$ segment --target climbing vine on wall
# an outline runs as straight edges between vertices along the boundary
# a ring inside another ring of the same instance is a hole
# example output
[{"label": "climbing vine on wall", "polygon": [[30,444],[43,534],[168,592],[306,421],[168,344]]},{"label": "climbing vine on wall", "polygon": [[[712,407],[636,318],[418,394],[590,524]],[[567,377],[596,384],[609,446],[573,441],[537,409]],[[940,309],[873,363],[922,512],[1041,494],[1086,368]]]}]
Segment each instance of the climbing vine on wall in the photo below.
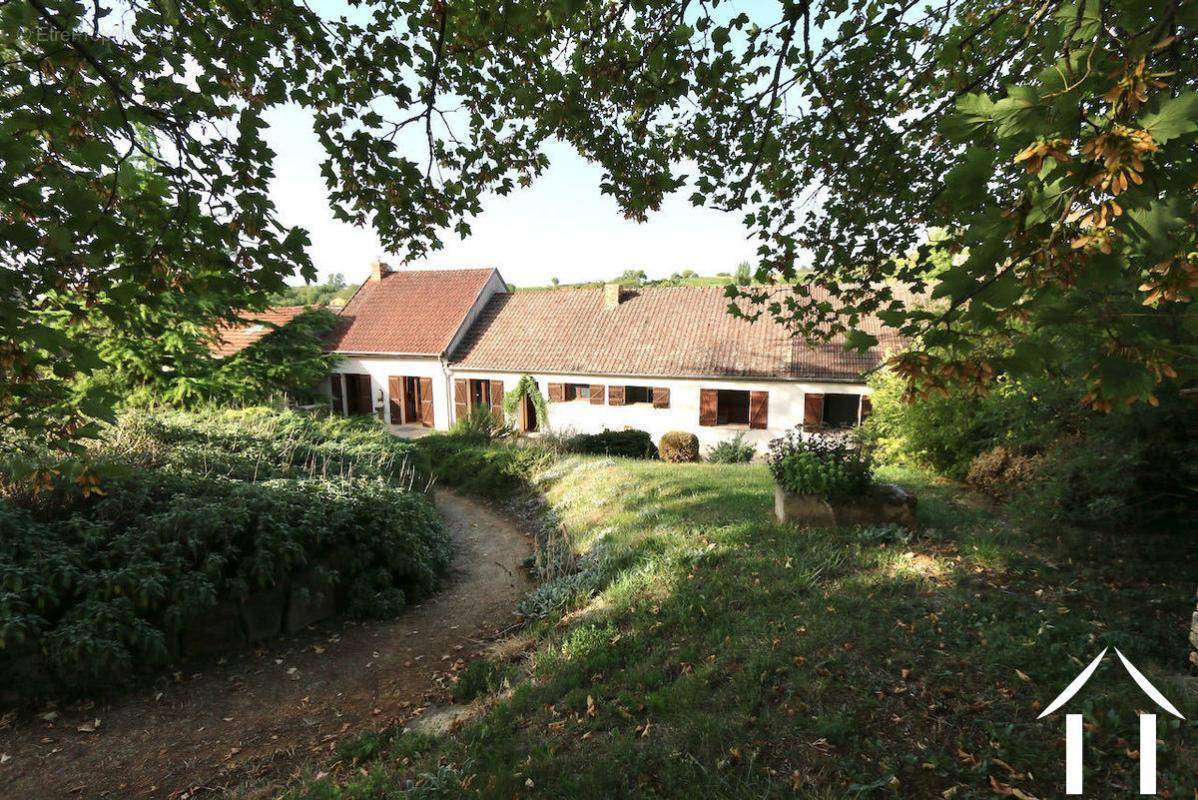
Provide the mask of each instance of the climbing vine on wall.
[{"label": "climbing vine on wall", "polygon": [[534,379],[528,375],[523,375],[512,390],[504,394],[503,408],[506,419],[511,423],[515,421],[520,400],[526,395],[531,399],[536,415],[538,429],[545,429],[548,424],[548,413],[546,401],[540,392]]}]

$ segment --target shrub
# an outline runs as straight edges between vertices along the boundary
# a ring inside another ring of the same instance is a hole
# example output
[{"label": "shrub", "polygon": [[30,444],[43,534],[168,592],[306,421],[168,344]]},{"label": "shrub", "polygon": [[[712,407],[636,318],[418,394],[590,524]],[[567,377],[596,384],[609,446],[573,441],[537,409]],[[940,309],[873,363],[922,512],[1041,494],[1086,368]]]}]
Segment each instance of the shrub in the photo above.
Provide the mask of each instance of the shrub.
[{"label": "shrub", "polygon": [[756,445],[745,441],[743,433],[737,433],[733,438],[719,442],[708,450],[707,460],[714,463],[745,463],[751,461],[756,454]]},{"label": "shrub", "polygon": [[974,458],[970,465],[966,478],[966,482],[992,497],[1003,498],[1029,487],[1036,478],[1043,459],[1039,455],[1029,452],[1021,452],[1013,448],[1008,448],[1000,445],[983,452]]},{"label": "shrub", "polygon": [[868,452],[843,434],[816,434],[804,436],[799,427],[770,442],[768,461],[775,480],[783,489],[794,494],[815,495],[828,498],[851,495],[864,491],[870,485],[872,466]]},{"label": "shrub", "polygon": [[470,406],[467,416],[457,418],[450,432],[461,437],[471,438],[484,443],[510,433],[510,429],[503,425],[496,423],[490,407],[479,404]]},{"label": "shrub", "polygon": [[257,483],[156,472],[140,472],[105,482],[105,494],[58,520],[37,520],[27,511],[0,504],[0,584],[7,598],[0,616],[0,635],[6,652],[37,650],[51,672],[60,677],[82,672],[94,678],[113,677],[142,664],[164,664],[174,656],[172,641],[192,621],[224,599],[234,599],[277,586],[298,570],[324,565],[337,588],[346,593],[348,609],[357,616],[387,616],[432,590],[450,560],[449,538],[425,497],[364,479],[334,481],[278,479]]},{"label": "shrub", "polygon": [[[888,373],[872,378],[874,411],[863,430],[882,460],[918,462],[1007,498],[1024,521],[1039,525],[1069,522],[1090,525],[1152,527],[1172,526],[1191,517],[1198,500],[1198,437],[1193,436],[1195,413],[1194,403],[1178,395],[1177,386],[1163,385],[1156,392],[1158,406],[1141,403],[1103,413],[1092,411],[1079,401],[1087,388],[1080,382],[997,379],[986,397],[973,397],[954,389],[946,396],[901,402],[901,379]],[[1027,463],[1008,464],[1015,457],[1028,457]]]},{"label": "shrub", "polygon": [[109,430],[92,455],[98,460],[116,460],[141,469],[165,469],[257,481],[273,477],[365,477],[397,479],[418,460],[414,444],[391,435],[372,417],[345,418],[324,413],[308,413],[260,408],[198,412],[129,413],[122,416],[117,426]]},{"label": "shrub", "polygon": [[671,431],[664,434],[660,441],[661,460],[673,463],[692,462],[699,460],[699,442],[696,434],[680,431]]},{"label": "shrub", "polygon": [[552,458],[552,452],[534,445],[480,441],[476,436],[449,433],[430,435],[415,441],[419,463],[426,465],[436,479],[466,492],[498,500],[506,499],[513,494],[524,490],[531,475]]},{"label": "shrub", "polygon": [[[124,421],[93,454],[105,465],[100,492],[86,495],[64,479],[41,493],[9,492],[0,502],[0,684],[50,677],[82,687],[127,675],[140,667],[161,665],[177,659],[181,632],[216,606],[283,585],[297,572],[315,570],[329,581],[341,607],[359,617],[390,615],[434,588],[450,560],[450,540],[428,499],[383,479],[395,474],[395,461],[406,465],[410,445],[376,437],[378,427],[269,410],[205,416],[178,414]],[[374,473],[377,477],[349,477],[354,473]]]},{"label": "shrub", "polygon": [[607,430],[596,434],[578,434],[569,441],[568,446],[571,452],[582,454],[604,455],[651,459],[657,457],[658,451],[647,431],[632,429],[611,431]]},{"label": "shrub", "polygon": [[501,690],[505,681],[509,679],[514,671],[510,665],[499,664],[487,659],[480,659],[469,663],[456,677],[452,692],[455,703],[468,703],[480,696],[495,693]]}]

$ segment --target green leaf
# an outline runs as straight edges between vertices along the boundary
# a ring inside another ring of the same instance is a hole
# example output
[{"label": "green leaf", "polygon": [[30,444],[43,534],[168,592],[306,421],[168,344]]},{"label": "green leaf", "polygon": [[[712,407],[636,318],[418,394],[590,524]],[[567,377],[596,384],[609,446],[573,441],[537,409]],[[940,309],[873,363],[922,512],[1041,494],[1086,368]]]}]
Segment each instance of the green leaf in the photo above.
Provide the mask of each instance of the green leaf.
[{"label": "green leaf", "polygon": [[966,197],[974,193],[982,193],[986,191],[987,184],[993,172],[994,152],[991,148],[973,146],[969,148],[958,163],[945,176],[946,191],[950,199],[954,197]]},{"label": "green leaf", "polygon": [[985,93],[964,94],[956,100],[956,113],[946,117],[942,125],[942,130],[946,136],[958,140],[967,140],[977,135],[993,122],[994,104]]},{"label": "green leaf", "polygon": [[1159,144],[1164,144],[1174,138],[1198,131],[1198,93],[1192,90],[1186,90],[1177,96],[1163,100],[1158,111],[1145,114],[1138,119],[1143,128],[1148,131]]},{"label": "green leaf", "polygon": [[856,350],[862,353],[877,345],[878,341],[877,337],[858,329],[851,329],[845,335],[845,350]]},{"label": "green leaf", "polygon": [[1006,96],[994,104],[993,119],[997,125],[996,134],[1000,139],[1026,135],[1036,131],[1041,101],[1038,90],[1030,86],[1010,86]]}]

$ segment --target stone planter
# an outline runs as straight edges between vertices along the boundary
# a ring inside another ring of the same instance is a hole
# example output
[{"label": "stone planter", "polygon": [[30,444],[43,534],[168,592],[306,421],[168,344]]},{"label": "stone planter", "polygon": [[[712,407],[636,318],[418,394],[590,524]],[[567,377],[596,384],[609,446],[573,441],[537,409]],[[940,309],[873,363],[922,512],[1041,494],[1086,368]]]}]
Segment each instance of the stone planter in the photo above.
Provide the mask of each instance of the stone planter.
[{"label": "stone planter", "polygon": [[791,523],[807,527],[830,527],[894,523],[910,528],[915,526],[916,497],[894,484],[874,484],[862,495],[837,499],[830,501],[815,495],[794,495],[775,485],[775,515],[780,522]]}]

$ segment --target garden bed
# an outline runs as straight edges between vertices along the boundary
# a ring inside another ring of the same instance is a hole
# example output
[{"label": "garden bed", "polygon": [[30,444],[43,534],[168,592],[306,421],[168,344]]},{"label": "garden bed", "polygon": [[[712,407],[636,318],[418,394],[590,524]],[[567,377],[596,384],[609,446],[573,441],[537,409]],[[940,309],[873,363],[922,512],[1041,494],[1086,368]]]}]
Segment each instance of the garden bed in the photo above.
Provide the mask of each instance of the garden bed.
[{"label": "garden bed", "polygon": [[[95,454],[102,464],[99,491],[60,479],[38,493],[12,482],[0,509],[0,685],[13,687],[26,702],[44,690],[87,689],[186,657],[265,638],[342,611],[357,617],[388,617],[433,590],[450,562],[449,540],[431,502],[411,486],[414,479],[402,453],[381,430],[376,436],[367,424],[315,419],[292,413],[258,411],[207,416],[176,414],[124,424],[112,430]],[[406,488],[392,478],[407,475]]]}]

